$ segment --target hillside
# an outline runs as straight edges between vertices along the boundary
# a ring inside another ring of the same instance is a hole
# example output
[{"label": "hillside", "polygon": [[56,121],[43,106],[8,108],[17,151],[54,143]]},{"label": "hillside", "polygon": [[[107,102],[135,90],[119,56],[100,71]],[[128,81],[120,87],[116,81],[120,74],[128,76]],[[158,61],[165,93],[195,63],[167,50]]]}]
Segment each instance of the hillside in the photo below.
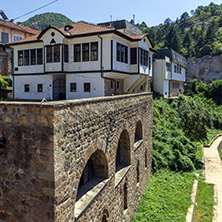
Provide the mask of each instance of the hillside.
[{"label": "hillside", "polygon": [[39,14],[34,16],[30,18],[24,22],[22,22],[22,24],[31,28],[32,28],[32,23],[36,23],[38,24],[38,28],[41,30],[45,27],[49,26],[47,25],[52,25],[56,27],[61,27],[74,22],[65,16],[61,14],[57,13],[42,13],[44,14]]},{"label": "hillside", "polygon": [[147,27],[146,23],[137,24],[144,32],[148,32],[155,45],[155,48],[159,49],[162,48],[172,48],[181,53],[188,58],[193,57],[201,57],[205,55],[218,55],[222,53],[222,4],[218,5],[211,2],[208,6],[198,6],[196,10],[191,10],[191,17],[186,11],[175,21],[173,21],[169,18],[166,19],[163,24],[156,26],[151,27]]}]

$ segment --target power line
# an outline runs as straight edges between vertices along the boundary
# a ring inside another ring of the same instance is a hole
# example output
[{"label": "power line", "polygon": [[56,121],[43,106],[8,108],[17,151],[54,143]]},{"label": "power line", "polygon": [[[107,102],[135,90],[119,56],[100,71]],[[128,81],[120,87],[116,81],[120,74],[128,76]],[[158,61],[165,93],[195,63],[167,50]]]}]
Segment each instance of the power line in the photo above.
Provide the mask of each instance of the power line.
[{"label": "power line", "polygon": [[51,2],[38,8],[27,13],[12,20],[16,20],[27,15],[32,13],[45,7],[54,3],[58,1],[59,0],[55,0]]}]

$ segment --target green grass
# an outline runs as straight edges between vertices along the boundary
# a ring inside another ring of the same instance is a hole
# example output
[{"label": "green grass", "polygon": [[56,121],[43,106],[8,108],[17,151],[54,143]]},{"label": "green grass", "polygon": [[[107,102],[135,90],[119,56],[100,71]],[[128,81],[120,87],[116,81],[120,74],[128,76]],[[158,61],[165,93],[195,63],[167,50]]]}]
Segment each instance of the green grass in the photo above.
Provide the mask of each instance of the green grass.
[{"label": "green grass", "polygon": [[137,221],[146,222],[150,221],[153,222],[174,222],[179,221],[177,222],[185,221],[186,216],[188,208],[192,204],[191,197],[192,188],[195,177],[194,173],[178,173],[170,171],[165,170],[161,170],[151,175],[149,182],[142,199],[133,218],[133,222],[139,222]]},{"label": "green grass", "polygon": [[213,205],[215,204],[214,199],[214,185],[212,184],[207,184],[200,180],[199,184],[199,188],[197,198],[197,205],[195,209],[194,221],[197,222],[212,222],[213,216]]},{"label": "green grass", "polygon": [[219,153],[221,160],[222,158],[222,149]]}]

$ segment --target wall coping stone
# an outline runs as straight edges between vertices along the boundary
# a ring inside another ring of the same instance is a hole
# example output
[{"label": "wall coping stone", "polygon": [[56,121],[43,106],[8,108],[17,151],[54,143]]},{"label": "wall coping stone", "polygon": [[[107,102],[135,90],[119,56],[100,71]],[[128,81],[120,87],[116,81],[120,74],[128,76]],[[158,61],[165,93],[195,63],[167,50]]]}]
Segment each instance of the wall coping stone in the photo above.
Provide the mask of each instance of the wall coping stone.
[{"label": "wall coping stone", "polygon": [[2,101],[0,102],[0,106],[3,105],[28,105],[43,106],[60,107],[70,105],[75,105],[92,103],[99,102],[104,102],[121,99],[137,97],[142,96],[154,95],[153,94],[152,92],[142,92],[144,93],[140,93],[128,94],[120,95],[101,97],[88,98],[80,99],[67,100],[57,101],[40,102],[16,101]]}]

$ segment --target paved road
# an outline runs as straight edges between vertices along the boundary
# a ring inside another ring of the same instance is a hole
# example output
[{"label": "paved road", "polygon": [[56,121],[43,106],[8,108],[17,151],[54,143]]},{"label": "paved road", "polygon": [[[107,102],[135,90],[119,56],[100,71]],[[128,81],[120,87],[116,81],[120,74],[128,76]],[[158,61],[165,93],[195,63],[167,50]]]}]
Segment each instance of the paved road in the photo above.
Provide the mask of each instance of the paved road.
[{"label": "paved road", "polygon": [[217,203],[215,207],[214,216],[213,222],[222,222],[222,164],[221,160],[219,156],[218,150],[217,148],[220,143],[222,140],[222,136],[219,136],[212,144],[209,148],[203,148],[204,168],[204,172],[206,180],[206,183],[210,183],[215,185],[215,195]]}]

